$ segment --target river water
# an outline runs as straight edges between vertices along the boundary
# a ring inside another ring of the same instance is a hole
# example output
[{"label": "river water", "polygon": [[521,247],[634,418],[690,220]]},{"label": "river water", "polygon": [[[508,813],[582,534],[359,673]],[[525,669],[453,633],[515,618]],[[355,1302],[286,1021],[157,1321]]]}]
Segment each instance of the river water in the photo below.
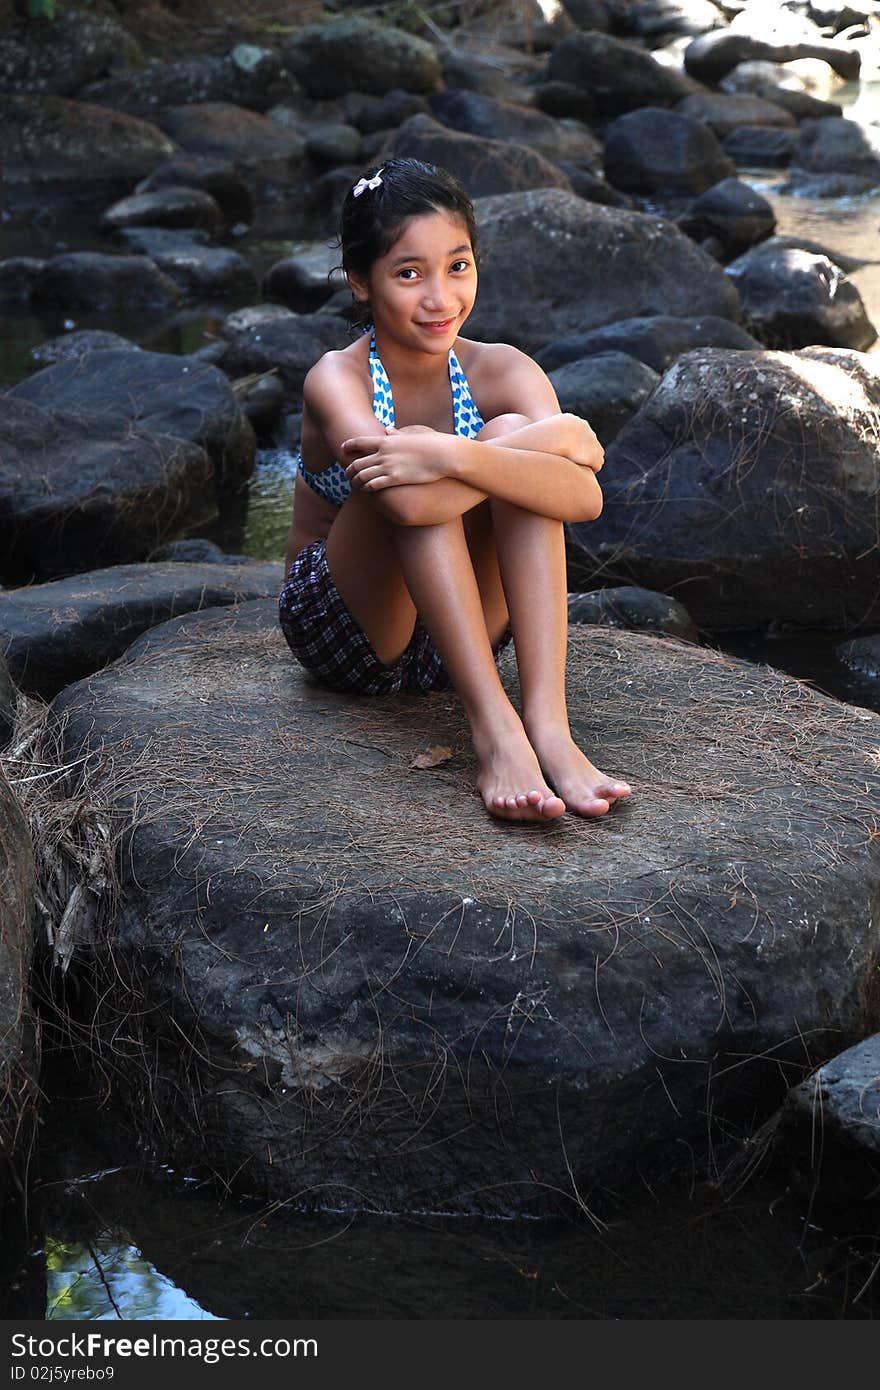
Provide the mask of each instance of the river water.
[{"label": "river water", "polygon": [[[339,1213],[316,1217],[241,1201],[232,1203],[193,1174],[175,1174],[124,1148],[114,1137],[121,1132],[88,1076],[50,1055],[43,1132],[30,1195],[30,1230],[14,1238],[15,1212],[5,1224],[0,1263],[0,1316],[52,1319],[360,1318],[856,1318],[876,1316],[872,1279],[880,1261],[876,1218],[842,1205],[818,1209],[795,1183],[780,1157],[735,1194],[717,1185],[718,1172],[738,1135],[719,1132],[701,1153],[688,1154],[678,1171],[624,1195],[603,1188],[589,1199],[599,1225],[581,1213],[553,1222],[446,1221],[432,1217],[386,1219]],[[744,169],[740,174],[773,203],[780,234],[802,236],[865,262],[850,274],[874,322],[880,327],[880,191],[859,197],[815,200],[780,193],[786,174]],[[233,304],[195,306],[169,317],[132,323],[7,311],[0,341],[0,389],[37,369],[30,351],[52,335],[76,327],[108,327],[151,349],[186,354],[209,342]],[[879,684],[848,674],[832,654],[843,634],[742,634],[719,639],[734,654],[774,664],[845,700],[880,709]],[[246,509],[223,547],[264,559],[282,557],[295,475],[289,451],[261,451]],[[0,257],[107,247],[90,222],[50,214],[22,223],[5,214],[0,222]],[[251,231],[236,244],[260,272],[298,246],[286,236],[283,203],[263,206]],[[834,95],[869,120],[880,114],[880,82],[842,89]]]}]

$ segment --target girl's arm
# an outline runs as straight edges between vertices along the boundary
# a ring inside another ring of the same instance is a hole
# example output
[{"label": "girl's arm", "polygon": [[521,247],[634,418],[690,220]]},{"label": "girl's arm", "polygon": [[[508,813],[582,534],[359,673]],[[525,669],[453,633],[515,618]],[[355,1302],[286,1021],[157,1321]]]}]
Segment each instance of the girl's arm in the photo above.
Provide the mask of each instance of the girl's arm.
[{"label": "girl's arm", "polygon": [[467,508],[448,510],[446,490],[457,484],[553,518],[568,521],[592,520],[602,512],[602,493],[595,476],[605,455],[589,424],[575,416],[560,413],[555,391],[543,370],[526,355],[506,345],[492,345],[489,376],[480,404],[487,419],[513,413],[532,417],[532,422],[490,441],[469,440],[424,429],[407,429],[353,438],[343,443],[343,459],[351,461],[347,472],[354,486],[378,493],[390,488],[389,503],[404,524],[427,524],[448,519]]}]

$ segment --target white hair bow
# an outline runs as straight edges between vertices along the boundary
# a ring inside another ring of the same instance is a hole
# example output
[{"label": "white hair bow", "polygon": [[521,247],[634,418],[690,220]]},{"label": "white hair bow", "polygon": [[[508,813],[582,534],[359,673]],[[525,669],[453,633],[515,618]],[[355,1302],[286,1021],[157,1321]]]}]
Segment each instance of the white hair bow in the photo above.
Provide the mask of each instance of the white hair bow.
[{"label": "white hair bow", "polygon": [[352,193],[355,198],[359,197],[362,193],[369,189],[374,189],[378,187],[382,184],[381,175],[384,169],[380,169],[371,179],[362,178],[352,187]]}]

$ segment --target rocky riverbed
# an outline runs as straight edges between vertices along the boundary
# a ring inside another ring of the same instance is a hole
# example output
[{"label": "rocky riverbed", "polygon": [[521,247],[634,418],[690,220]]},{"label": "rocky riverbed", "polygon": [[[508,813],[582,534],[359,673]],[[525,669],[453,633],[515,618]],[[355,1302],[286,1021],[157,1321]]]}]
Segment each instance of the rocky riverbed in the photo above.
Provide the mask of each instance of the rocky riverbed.
[{"label": "rocky riverbed", "polygon": [[[108,936],[89,935],[101,874],[87,868],[66,926],[64,966],[111,971],[116,1011],[151,1003],[133,1052],[115,1049],[121,1087],[136,1096],[146,1049],[164,1057],[151,1108],[132,1107],[132,1125],[176,1156],[278,1197],[308,1188],[316,1201],[386,1209],[527,1210],[615,1165],[636,1169],[693,1135],[710,1084],[717,1105],[776,1105],[780,1061],[790,1079],[876,1028],[876,717],[693,644],[724,630],[824,628],[847,640],[840,657],[866,671],[878,628],[879,362],[872,313],[855,284],[865,264],[810,236],[777,236],[780,198],[871,198],[880,187],[879,128],[835,98],[880,70],[879,6],[571,0],[549,21],[537,4],[489,20],[478,4],[450,30],[395,28],[358,5],[267,17],[257,30],[217,6],[213,23],[186,30],[187,7],[150,6],[153,20],[107,2],[63,5],[54,25],[0,12],[0,100],[7,190],[0,297],[21,340],[0,358],[0,630],[14,680],[29,695],[58,696],[49,728],[63,742],[6,761],[11,781],[86,757],[86,781],[58,783],[129,837]],[[636,785],[636,796],[604,824],[529,836],[489,823],[472,801],[467,756],[418,774],[409,765],[439,719],[463,748],[454,700],[405,707],[394,727],[303,684],[279,643],[266,598],[279,577],[270,565],[188,562],[173,547],[246,509],[257,452],[295,445],[304,373],[351,333],[330,239],[341,195],[364,167],[398,153],[432,159],[458,173],[475,201],[483,248],[480,295],[468,332],[515,343],[542,361],[565,408],[593,419],[608,450],[601,521],[570,530],[569,563],[573,619],[663,631],[670,611],[691,641],[573,628],[574,712],[587,740]],[[0,1092],[34,1075],[26,1012],[15,1006]],[[3,994],[14,1007],[35,943],[6,929]],[[6,875],[4,921],[30,920],[27,846]],[[620,585],[660,591],[638,602],[597,593]],[[177,1101],[192,1084],[202,1099],[195,1111]]]}]

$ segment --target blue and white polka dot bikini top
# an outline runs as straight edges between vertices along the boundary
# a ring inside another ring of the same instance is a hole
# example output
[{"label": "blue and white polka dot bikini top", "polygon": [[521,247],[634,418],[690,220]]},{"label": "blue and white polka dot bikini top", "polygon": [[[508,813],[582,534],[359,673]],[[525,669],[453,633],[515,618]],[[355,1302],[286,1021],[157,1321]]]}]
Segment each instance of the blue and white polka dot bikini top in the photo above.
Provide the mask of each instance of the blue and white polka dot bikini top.
[{"label": "blue and white polka dot bikini top", "polygon": [[[485,424],[473,398],[466,378],[453,349],[449,349],[448,366],[452,395],[454,434],[466,438],[475,438]],[[297,462],[298,471],[312,490],[336,506],[341,506],[351,492],[351,486],[346,476],[344,466],[336,460],[318,473],[305,469],[300,452]],[[395,424],[394,409],[391,385],[384,367],[377,353],[374,331],[370,328],[370,368],[373,387],[372,410],[382,426]]]}]

